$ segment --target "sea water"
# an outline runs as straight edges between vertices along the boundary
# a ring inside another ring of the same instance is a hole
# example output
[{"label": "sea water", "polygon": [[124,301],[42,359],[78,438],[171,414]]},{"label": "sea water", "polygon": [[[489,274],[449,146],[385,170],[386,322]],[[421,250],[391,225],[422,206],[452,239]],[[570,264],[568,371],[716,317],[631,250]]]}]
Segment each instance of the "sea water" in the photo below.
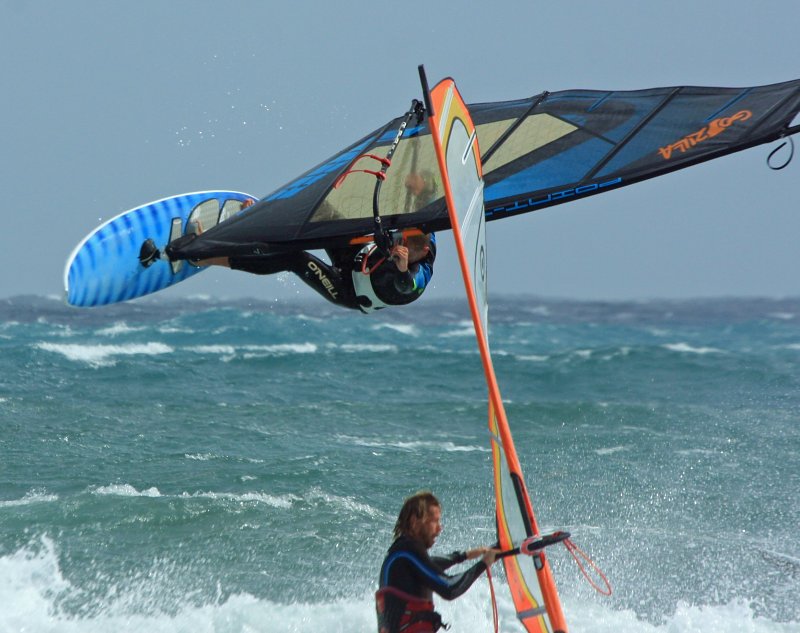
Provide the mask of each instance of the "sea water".
[{"label": "sea water", "polygon": [[[431,299],[368,317],[317,303],[147,300],[110,308],[75,310],[54,299],[23,297],[0,301],[0,632],[214,631],[219,632],[375,631],[373,592],[402,498],[422,488],[434,490],[443,503],[444,529],[434,552],[491,544],[495,539],[485,382],[464,301]],[[494,297],[490,313],[492,353],[520,459],[542,530],[565,529],[606,575],[614,591],[608,598],[595,591],[563,546],[548,553],[571,632],[800,631],[800,300],[732,300],[590,303]],[[490,589],[483,577],[461,599],[438,605],[454,631],[492,632]],[[499,564],[494,572],[501,631],[520,632]]]}]

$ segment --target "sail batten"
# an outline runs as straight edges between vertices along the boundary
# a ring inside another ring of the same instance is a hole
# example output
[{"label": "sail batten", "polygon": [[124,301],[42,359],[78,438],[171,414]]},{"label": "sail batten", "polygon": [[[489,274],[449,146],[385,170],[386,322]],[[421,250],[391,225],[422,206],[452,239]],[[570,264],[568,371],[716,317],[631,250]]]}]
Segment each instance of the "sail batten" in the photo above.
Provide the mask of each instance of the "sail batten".
[{"label": "sail batten", "polygon": [[680,92],[680,88],[675,88],[672,92],[665,97],[652,111],[627,132],[626,136],[610,150],[608,154],[599,161],[586,176],[582,179],[581,184],[585,184],[593,179],[614,157],[625,145],[630,140],[669,104]]},{"label": "sail batten", "polygon": [[760,126],[770,121],[774,112],[778,111],[787,104],[798,99],[798,95],[800,94],[800,88],[796,88],[793,92],[789,94],[781,101],[775,104],[769,109],[764,112],[757,123],[743,136],[743,141],[755,136]]}]

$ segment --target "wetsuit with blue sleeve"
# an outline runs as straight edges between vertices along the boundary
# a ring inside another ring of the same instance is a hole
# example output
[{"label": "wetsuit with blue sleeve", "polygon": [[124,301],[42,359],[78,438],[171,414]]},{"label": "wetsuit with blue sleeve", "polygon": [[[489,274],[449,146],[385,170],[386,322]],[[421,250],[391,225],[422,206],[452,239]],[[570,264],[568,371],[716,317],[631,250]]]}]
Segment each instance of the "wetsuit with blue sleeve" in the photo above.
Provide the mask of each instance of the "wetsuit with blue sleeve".
[{"label": "wetsuit with blue sleeve", "polygon": [[[383,563],[380,574],[380,587],[384,592],[383,612],[379,612],[379,630],[395,633],[400,627],[401,620],[408,621],[408,605],[412,597],[422,601],[431,601],[434,592],[446,600],[451,600],[463,594],[487,568],[482,559],[462,573],[455,575],[447,575],[444,571],[453,565],[466,561],[466,554],[462,552],[454,552],[447,556],[430,557],[422,542],[402,536],[392,544]],[[419,630],[436,630],[436,625],[428,629],[423,628]],[[430,613],[434,614],[432,602],[430,602]],[[386,592],[387,588],[393,591]]]}]

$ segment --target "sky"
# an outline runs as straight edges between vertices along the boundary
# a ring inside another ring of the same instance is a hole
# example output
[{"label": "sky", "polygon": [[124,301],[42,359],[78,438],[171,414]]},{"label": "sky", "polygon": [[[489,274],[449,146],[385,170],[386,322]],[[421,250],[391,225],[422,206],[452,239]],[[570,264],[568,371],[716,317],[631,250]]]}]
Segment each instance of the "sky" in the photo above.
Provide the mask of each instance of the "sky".
[{"label": "sky", "polygon": [[[619,90],[678,85],[753,86],[798,78],[800,4],[795,0],[744,3],[703,0],[454,1],[407,3],[348,0],[329,2],[249,0],[140,0],[132,4],[102,0],[0,0],[0,77],[3,86],[0,167],[6,224],[1,236],[0,298],[24,294],[63,296],[63,264],[75,245],[99,224],[125,210],[170,195],[217,188],[244,191],[261,198],[395,116],[403,114],[420,92],[417,66],[424,63],[430,83],[453,76],[467,103],[521,98],[548,91],[578,88]],[[799,159],[780,172],[767,169],[769,144],[606,194],[487,224],[490,293],[595,300],[745,296],[800,296],[800,230]],[[160,293],[166,297],[200,295],[286,300],[316,296],[289,273],[267,278],[215,268]],[[450,232],[440,235],[433,287],[428,292],[443,298],[463,294]]]}]

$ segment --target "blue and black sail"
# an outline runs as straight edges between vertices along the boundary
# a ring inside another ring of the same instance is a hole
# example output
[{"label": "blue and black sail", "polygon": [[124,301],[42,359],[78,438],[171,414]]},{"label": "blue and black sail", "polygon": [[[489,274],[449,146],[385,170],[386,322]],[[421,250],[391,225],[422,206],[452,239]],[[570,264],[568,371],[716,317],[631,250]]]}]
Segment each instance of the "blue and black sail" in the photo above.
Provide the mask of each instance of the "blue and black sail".
[{"label": "blue and black sail", "polygon": [[[661,175],[796,133],[799,128],[791,124],[800,110],[800,80],[747,88],[671,87],[632,91],[573,90],[546,93],[520,100],[469,105],[477,131],[484,169],[486,219],[490,221],[560,204]],[[375,178],[362,165],[385,157],[395,142],[403,117],[398,117],[267,196],[242,215],[222,223],[186,244],[176,244],[169,250],[172,257],[189,259],[224,255],[255,256],[302,248],[333,248],[373,233],[376,202],[385,230],[416,228],[429,231],[451,228],[427,120],[416,120],[403,131],[380,189],[380,199],[374,202]],[[423,189],[410,185],[421,180],[428,184]]]}]

